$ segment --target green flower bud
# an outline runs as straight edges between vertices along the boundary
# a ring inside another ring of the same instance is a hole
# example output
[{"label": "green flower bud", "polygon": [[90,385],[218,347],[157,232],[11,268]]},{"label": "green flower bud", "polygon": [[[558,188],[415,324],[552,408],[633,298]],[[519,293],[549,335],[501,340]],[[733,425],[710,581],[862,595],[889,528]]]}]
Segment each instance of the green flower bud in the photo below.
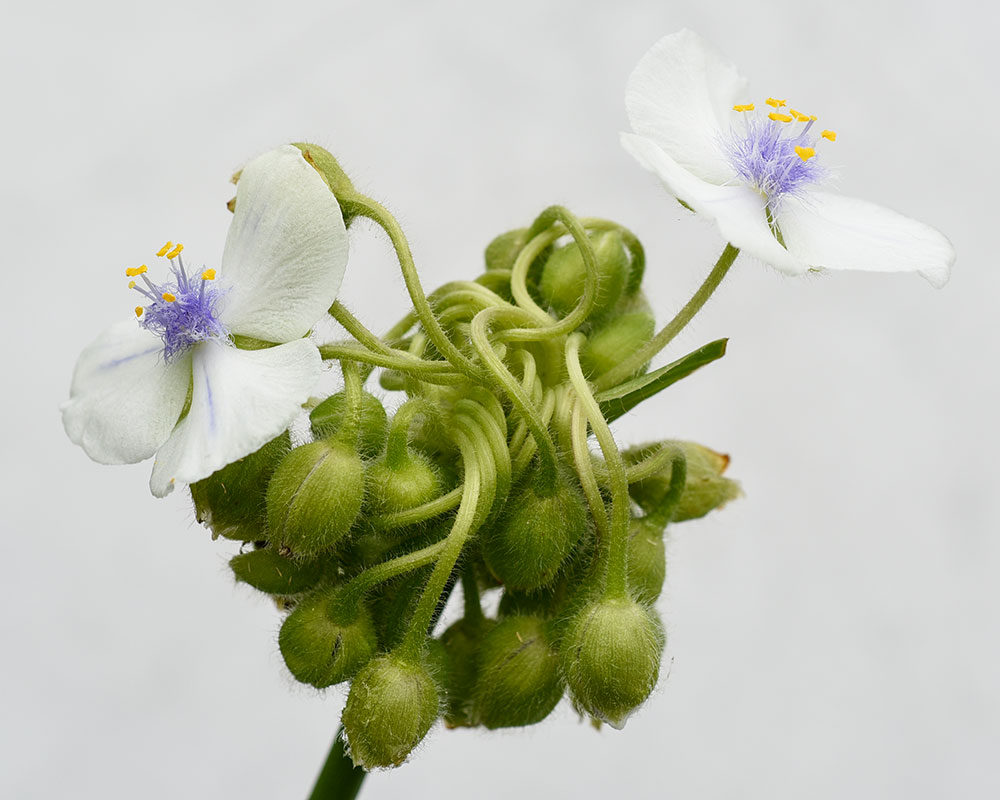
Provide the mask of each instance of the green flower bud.
[{"label": "green flower bud", "polygon": [[630,525],[627,558],[627,582],[631,595],[642,604],[651,605],[659,596],[662,590],[666,572],[666,562],[664,532],[662,526],[654,524],[643,518],[632,518]]},{"label": "green flower bud", "polygon": [[546,585],[553,580],[579,540],[587,525],[587,512],[579,492],[561,477],[554,493],[544,496],[539,493],[535,482],[528,483],[518,496],[511,496],[499,518],[483,532],[482,547],[485,564],[506,587],[516,590],[534,590]]},{"label": "green flower bud", "polygon": [[267,511],[271,544],[290,549],[295,554],[308,557],[328,550],[346,536],[360,513],[364,492],[364,467],[358,454],[345,443],[327,440],[310,444],[292,450],[281,463],[271,480],[267,492]]},{"label": "green flower bud", "polygon": [[[363,391],[359,423],[358,451],[365,458],[376,458],[384,448],[387,432],[387,414],[381,401],[373,395]],[[348,410],[348,404],[345,392],[341,391],[329,397],[314,408],[310,414],[311,431],[316,439],[324,439],[336,436],[344,423],[344,417]]]},{"label": "green flower bud", "polygon": [[527,243],[528,228],[522,228],[507,232],[496,237],[487,246],[485,252],[485,262],[487,270],[508,270],[512,269],[517,257]]},{"label": "green flower bud", "polygon": [[272,546],[269,546],[239,554],[230,560],[229,564],[238,580],[266,593],[276,595],[289,595],[298,594],[313,588],[323,576],[325,563],[320,559],[297,559],[286,556]]},{"label": "green flower bud", "polygon": [[279,646],[287,667],[298,681],[321,688],[348,680],[373,657],[377,649],[377,638],[370,614],[364,607],[346,599],[341,589],[320,591],[308,596],[298,604],[285,620],[279,632]]},{"label": "green flower bud", "polygon": [[403,575],[385,583],[374,594],[371,601],[372,612],[382,649],[387,650],[396,646],[401,640],[412,617],[432,568],[428,566]]},{"label": "green flower bud", "polygon": [[404,456],[394,459],[383,459],[370,466],[367,476],[371,511],[376,514],[386,514],[410,509],[428,502],[440,496],[442,492],[441,479],[435,465],[423,454],[408,448]]},{"label": "green flower bud", "polygon": [[255,452],[224,467],[203,480],[190,485],[197,521],[212,529],[213,537],[221,536],[242,541],[257,541],[263,539],[267,521],[265,495],[269,480],[280,462],[291,448],[290,437],[287,431]]},{"label": "green flower bud", "polygon": [[425,736],[437,718],[439,710],[438,690],[426,666],[390,653],[371,660],[355,677],[341,718],[354,764],[368,769],[399,766]]},{"label": "green flower bud", "polygon": [[[686,454],[687,468],[684,492],[673,512],[671,519],[676,522],[702,517],[743,494],[738,483],[722,476],[729,463],[729,457],[692,442],[664,442],[664,444],[679,446]],[[671,470],[669,465],[658,473],[644,480],[631,485],[630,492],[634,500],[647,512],[653,512],[660,504],[669,489]],[[635,463],[648,454],[651,446],[631,448],[623,454],[629,463]]]},{"label": "green flower bud", "polygon": [[623,727],[629,715],[644,702],[656,684],[665,637],[660,619],[652,609],[627,598],[600,599],[584,607],[571,621],[561,644],[563,670],[576,704],[586,712],[618,729]]},{"label": "green flower bud", "polygon": [[[579,245],[574,241],[554,251],[543,267],[539,288],[543,298],[560,316],[569,313],[579,302],[584,293],[586,274],[586,269]],[[598,269],[597,300],[591,316],[596,317],[614,307],[621,295],[628,279],[629,265],[627,252],[621,234],[616,231],[589,234],[595,251]]]},{"label": "green flower bud", "polygon": [[473,693],[479,673],[479,650],[483,638],[496,624],[495,620],[480,617],[476,619],[462,618],[451,625],[441,636],[440,642],[444,656],[440,682],[446,698],[445,711],[445,722],[450,727],[469,726],[474,725],[472,713]]},{"label": "green flower bud", "polygon": [[624,357],[633,353],[652,340],[655,332],[655,321],[652,313],[640,312],[632,312],[613,317],[589,335],[580,352],[581,366],[586,377],[595,378],[603,374],[619,363]]},{"label": "green flower bud", "polygon": [[490,729],[531,725],[541,721],[555,708],[563,694],[563,682],[559,667],[559,657],[549,638],[544,620],[531,616],[513,616],[502,620],[484,636],[479,648],[479,672],[475,694],[476,715],[486,727]]}]

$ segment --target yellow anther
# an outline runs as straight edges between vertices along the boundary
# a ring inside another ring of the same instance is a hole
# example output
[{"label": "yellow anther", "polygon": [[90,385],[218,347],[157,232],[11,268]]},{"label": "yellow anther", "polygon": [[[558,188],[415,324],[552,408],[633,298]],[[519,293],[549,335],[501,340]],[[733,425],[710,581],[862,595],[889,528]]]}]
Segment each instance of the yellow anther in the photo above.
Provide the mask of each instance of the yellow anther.
[{"label": "yellow anther", "polygon": [[770,97],[766,100],[766,104],[774,108],[777,108],[786,106],[786,102],[787,101]]},{"label": "yellow anther", "polygon": [[835,131],[829,130],[825,130],[821,133],[822,138],[826,139],[832,142],[836,141],[837,135]]},{"label": "yellow anther", "polygon": [[811,121],[815,121],[817,120],[817,116],[813,115],[810,115],[809,120]]},{"label": "yellow anther", "polygon": [[203,272],[201,276],[203,280],[214,280],[216,276],[216,269],[208,269]]},{"label": "yellow anther", "polygon": [[130,289],[134,289],[137,285],[135,281],[133,280],[129,282],[128,287]]},{"label": "yellow anther", "polygon": [[175,301],[176,297],[172,294],[168,292],[164,292],[161,296],[163,300],[169,303]]},{"label": "yellow anther", "polygon": [[789,115],[776,112],[772,112],[767,115],[771,120],[776,121],[787,123],[792,121],[792,117]]},{"label": "yellow anther", "polygon": [[140,265],[139,267],[127,268],[125,272],[127,277],[135,277],[143,274],[148,271],[147,265]]},{"label": "yellow anther", "polygon": [[158,250],[156,254],[158,257],[162,257],[174,247],[173,242],[167,241],[165,245]]},{"label": "yellow anther", "polygon": [[738,104],[733,106],[733,110],[740,112],[752,111],[756,108],[753,103],[748,104]]},{"label": "yellow anther", "polygon": [[177,244],[171,251],[166,254],[167,259],[172,259],[176,257],[183,251],[184,247],[182,244]]},{"label": "yellow anther", "polygon": [[137,317],[141,317],[142,314],[144,309],[140,306],[136,306],[138,307],[135,307],[135,313]]},{"label": "yellow anther", "polygon": [[799,122],[804,122],[809,121],[814,118],[800,112],[794,109],[789,109],[789,113]]},{"label": "yellow anther", "polygon": [[815,151],[813,147],[797,146],[794,148],[797,155],[804,161],[815,156]]}]

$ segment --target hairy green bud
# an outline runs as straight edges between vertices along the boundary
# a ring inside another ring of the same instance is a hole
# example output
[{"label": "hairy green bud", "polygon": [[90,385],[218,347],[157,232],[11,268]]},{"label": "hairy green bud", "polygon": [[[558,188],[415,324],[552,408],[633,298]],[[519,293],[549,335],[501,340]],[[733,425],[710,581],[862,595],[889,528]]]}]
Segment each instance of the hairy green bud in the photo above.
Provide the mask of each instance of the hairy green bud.
[{"label": "hairy green bud", "polygon": [[613,317],[599,328],[590,334],[580,351],[580,360],[583,373],[590,378],[596,378],[616,366],[624,357],[633,353],[652,340],[655,330],[655,321],[652,314],[643,312],[632,312]]},{"label": "hairy green bud", "polygon": [[619,729],[623,727],[629,715],[645,701],[656,685],[665,638],[661,622],[653,610],[628,598],[604,599],[589,604],[574,616],[565,633],[561,646],[563,670],[575,702],[585,712]]},{"label": "hairy green bud", "polygon": [[542,721],[555,707],[563,695],[563,682],[559,667],[559,657],[552,645],[543,619],[533,616],[512,616],[502,620],[483,637],[479,650],[479,672],[475,693],[475,708],[478,719],[489,729],[530,725]]},{"label": "hairy green bud", "polygon": [[424,455],[408,448],[403,456],[393,459],[383,459],[370,466],[368,473],[369,500],[372,513],[385,514],[407,510],[424,504],[440,496],[442,489],[439,472],[434,464]]},{"label": "hairy green bud", "polygon": [[661,593],[666,573],[666,551],[663,527],[642,518],[633,518],[630,523],[629,537],[627,553],[627,582],[631,595],[641,603],[651,605]]},{"label": "hairy green bud", "polygon": [[402,764],[431,728],[439,713],[438,690],[426,666],[391,653],[369,661],[354,678],[342,717],[342,721],[354,764],[367,769],[398,766]]},{"label": "hairy green bud", "polygon": [[[578,304],[584,293],[587,272],[580,246],[575,241],[554,251],[544,265],[539,286],[542,297],[560,315],[566,315]],[[591,316],[596,317],[613,308],[622,294],[628,278],[629,266],[628,256],[621,234],[616,231],[589,234],[594,249],[597,263],[597,296],[595,306]]]},{"label": "hairy green bud", "polygon": [[476,619],[461,618],[454,623],[441,635],[440,642],[444,656],[441,684],[446,698],[445,709],[445,722],[449,727],[470,726],[475,724],[472,714],[473,693],[479,673],[479,650],[483,638],[496,624],[495,620],[480,617]]},{"label": "hairy green bud", "polygon": [[541,495],[535,482],[528,483],[519,495],[511,498],[500,516],[483,534],[482,547],[485,564],[506,587],[516,590],[535,590],[553,581],[587,526],[587,515],[583,500],[577,490],[561,477],[555,491],[547,495]]},{"label": "hairy green bud", "polygon": [[[687,463],[685,487],[680,499],[670,518],[676,522],[703,517],[711,511],[740,496],[742,492],[738,483],[722,475],[729,463],[729,457],[693,442],[669,441],[662,444],[679,446],[684,452]],[[632,497],[646,512],[654,512],[661,504],[669,489],[672,466],[668,465],[658,473],[629,487]],[[634,463],[642,459],[654,445],[629,448],[623,454],[627,462]]]},{"label": "hairy green bud", "polygon": [[256,451],[222,468],[207,478],[190,485],[197,521],[210,528],[215,536],[244,541],[257,541],[263,539],[267,522],[265,496],[268,483],[279,463],[291,448],[290,437],[286,431]]},{"label": "hairy green bud", "polygon": [[297,555],[313,556],[331,548],[347,535],[359,514],[364,494],[364,467],[358,454],[346,444],[335,440],[312,443],[292,450],[284,459],[273,476],[267,491],[267,510],[270,542],[274,545],[287,548]]},{"label": "hairy green bud", "polygon": [[[358,451],[365,458],[376,458],[382,451],[385,445],[388,424],[386,411],[381,401],[369,392],[362,392],[359,424]],[[310,415],[311,430],[316,439],[324,439],[336,436],[345,422],[345,416],[349,411],[349,405],[345,392],[341,391],[327,398],[313,409]]]},{"label": "hairy green bud", "polygon": [[319,559],[299,559],[288,557],[272,546],[262,548],[238,554],[229,561],[230,567],[238,580],[249,585],[258,590],[272,595],[293,595],[307,591],[315,586],[323,576],[324,562]]},{"label": "hairy green bud", "polygon": [[370,614],[364,607],[345,599],[342,589],[320,591],[308,596],[298,604],[285,620],[279,632],[279,647],[288,669],[297,680],[321,688],[348,680],[373,657],[377,649],[377,638]]}]

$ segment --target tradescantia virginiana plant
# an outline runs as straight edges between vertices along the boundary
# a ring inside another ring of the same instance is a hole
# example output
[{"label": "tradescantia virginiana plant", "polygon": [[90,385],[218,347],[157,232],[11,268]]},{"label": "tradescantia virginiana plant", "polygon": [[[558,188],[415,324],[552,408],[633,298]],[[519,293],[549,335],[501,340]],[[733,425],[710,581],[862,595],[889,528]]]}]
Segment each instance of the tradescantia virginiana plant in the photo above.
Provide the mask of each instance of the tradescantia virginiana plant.
[{"label": "tradescantia virginiana plant", "polygon": [[[98,462],[128,463],[155,456],[150,489],[159,496],[188,483],[198,519],[218,536],[245,543],[229,564],[238,580],[276,599],[284,617],[277,645],[294,678],[319,689],[349,682],[342,727],[312,797],[351,797],[367,770],[401,765],[439,719],[448,727],[504,728],[538,724],[567,696],[581,714],[619,728],[648,698],[658,680],[665,631],[654,606],[665,579],[665,529],[702,516],[740,495],[738,484],[724,476],[729,458],[693,442],[666,440],[620,450],[608,424],[726,353],[723,338],[650,371],[649,363],[695,315],[744,249],[787,272],[851,267],[917,271],[938,285],[946,279],[954,256],[946,239],[929,227],[877,207],[824,194],[810,117],[771,97],[767,118],[745,119],[754,105],[738,102],[745,85],[732,66],[693,33],[664,38],[643,59],[629,83],[629,109],[635,131],[623,142],[685,206],[714,220],[730,240],[705,282],[679,313],[658,331],[643,286],[646,253],[635,235],[614,221],[578,217],[563,207],[548,208],[525,227],[498,235],[485,249],[485,263],[426,295],[400,225],[382,205],[358,192],[330,153],[313,144],[287,145],[255,159],[238,174],[233,220],[219,269],[189,272],[173,242],[157,251],[168,262],[171,280],[156,284],[144,264],[125,271],[147,304],[134,307],[136,319],[111,328],[82,353],[63,414],[67,434]],[[347,228],[361,217],[389,234],[413,307],[382,337],[373,333],[336,298],[347,260]],[[351,340],[317,345],[307,334],[326,313],[343,325]],[[344,386],[326,399],[312,396],[324,362],[338,364]],[[462,617],[439,631],[443,605],[460,583]],[[307,409],[309,435],[292,437],[288,428]],[[484,613],[484,595],[495,594],[495,617]],[[384,394],[400,393],[389,414]]]}]

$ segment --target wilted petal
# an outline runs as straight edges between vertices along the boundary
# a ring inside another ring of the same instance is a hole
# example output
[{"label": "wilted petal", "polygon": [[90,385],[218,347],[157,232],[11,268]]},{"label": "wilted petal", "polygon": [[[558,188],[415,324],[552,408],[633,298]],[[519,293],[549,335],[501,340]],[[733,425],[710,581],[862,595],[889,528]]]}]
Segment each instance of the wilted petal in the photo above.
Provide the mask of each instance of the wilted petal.
[{"label": "wilted petal", "polygon": [[150,457],[167,439],[174,427],[183,407],[190,381],[190,357],[182,356],[168,364],[163,361],[163,343],[160,338],[140,327],[135,320],[127,320],[106,330],[80,354],[73,377],[69,399],[61,407],[64,427],[71,441],[81,446],[91,459],[104,464],[136,463]]},{"label": "wilted petal", "polygon": [[949,240],[936,229],[886,208],[863,200],[813,190],[801,197],[787,197],[782,200],[778,223],[788,250],[795,256],[813,267],[840,270],[862,270],[882,272],[917,271],[938,288],[947,282],[956,254]]},{"label": "wilted petal", "polygon": [[246,352],[213,341],[195,347],[192,360],[193,392],[190,410],[157,454],[150,482],[152,494],[161,497],[171,492],[175,482],[191,483],[207,477],[224,466],[255,451],[286,429],[312,391],[321,373],[321,360],[316,346],[306,338],[267,349]]},{"label": "wilted petal", "polygon": [[220,303],[219,319],[233,333],[275,342],[287,342],[305,335],[334,302],[341,284],[348,255],[347,233],[338,202],[316,170],[306,162],[298,148],[286,145],[259,156],[245,167],[238,182],[235,213],[228,233],[219,276],[220,286],[227,291]]},{"label": "wilted petal", "polygon": [[704,180],[718,184],[726,182],[735,175],[720,146],[732,120],[734,104],[745,102],[746,81],[723,55],[698,35],[687,29],[662,38],[643,56],[629,78],[626,93],[626,105],[631,125],[635,133],[651,139],[680,165]]},{"label": "wilted petal", "polygon": [[789,253],[777,240],[767,221],[764,197],[745,185],[718,186],[700,179],[678,164],[652,141],[636,135],[622,134],[622,144],[644,167],[658,176],[669,192],[682,201],[694,211],[715,222],[725,239],[743,252],[790,274],[800,274],[808,270],[808,265]]}]

